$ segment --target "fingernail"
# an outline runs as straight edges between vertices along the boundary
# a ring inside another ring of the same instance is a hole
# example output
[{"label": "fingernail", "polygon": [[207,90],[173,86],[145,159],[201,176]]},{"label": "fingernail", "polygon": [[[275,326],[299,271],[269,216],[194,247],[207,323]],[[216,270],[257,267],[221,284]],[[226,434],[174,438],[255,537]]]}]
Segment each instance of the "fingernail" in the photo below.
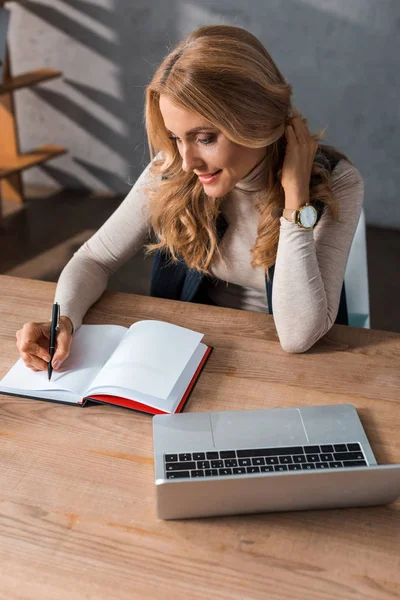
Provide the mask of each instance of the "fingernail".
[{"label": "fingernail", "polygon": [[61,365],[63,363],[59,360],[56,360],[53,364],[53,369],[57,370]]}]

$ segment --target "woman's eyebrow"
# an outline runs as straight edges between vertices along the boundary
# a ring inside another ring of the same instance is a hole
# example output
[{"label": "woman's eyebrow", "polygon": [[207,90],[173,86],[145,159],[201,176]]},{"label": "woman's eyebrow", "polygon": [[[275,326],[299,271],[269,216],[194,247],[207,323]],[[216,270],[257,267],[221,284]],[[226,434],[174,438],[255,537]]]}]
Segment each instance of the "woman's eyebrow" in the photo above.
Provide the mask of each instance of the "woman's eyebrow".
[{"label": "woman's eyebrow", "polygon": [[[213,130],[215,129],[211,127],[204,125],[206,126],[199,126],[188,131],[185,134],[186,137],[194,134],[200,131],[208,131]],[[167,128],[167,132],[172,135],[176,135],[173,132],[168,129]]]}]

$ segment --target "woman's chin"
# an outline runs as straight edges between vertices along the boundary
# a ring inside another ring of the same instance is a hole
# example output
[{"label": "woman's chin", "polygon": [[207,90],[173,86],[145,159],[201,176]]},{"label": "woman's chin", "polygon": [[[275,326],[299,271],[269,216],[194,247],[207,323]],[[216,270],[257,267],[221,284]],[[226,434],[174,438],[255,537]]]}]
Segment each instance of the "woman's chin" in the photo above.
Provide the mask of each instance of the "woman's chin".
[{"label": "woman's chin", "polygon": [[234,186],[225,184],[220,184],[218,185],[203,185],[204,190],[207,195],[208,196],[212,198],[220,198],[227,195],[232,190]]}]

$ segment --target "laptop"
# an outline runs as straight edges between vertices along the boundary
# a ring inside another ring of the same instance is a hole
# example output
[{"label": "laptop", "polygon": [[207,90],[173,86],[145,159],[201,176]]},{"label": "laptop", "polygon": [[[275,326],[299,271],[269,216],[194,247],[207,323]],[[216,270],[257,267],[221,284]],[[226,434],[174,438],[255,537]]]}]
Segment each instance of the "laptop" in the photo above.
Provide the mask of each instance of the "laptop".
[{"label": "laptop", "polygon": [[156,415],[153,419],[153,428],[157,514],[160,519],[176,519],[280,511],[369,506],[387,504],[395,501],[400,494],[400,464],[378,465],[354,406],[345,404],[272,409]]}]

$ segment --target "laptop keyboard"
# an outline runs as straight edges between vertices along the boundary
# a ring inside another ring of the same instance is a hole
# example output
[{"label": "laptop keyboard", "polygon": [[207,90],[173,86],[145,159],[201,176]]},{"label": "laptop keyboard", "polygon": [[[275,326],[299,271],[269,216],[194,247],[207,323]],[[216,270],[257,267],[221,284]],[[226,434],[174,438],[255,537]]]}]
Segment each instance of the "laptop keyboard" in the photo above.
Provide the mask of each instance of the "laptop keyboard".
[{"label": "laptop keyboard", "polygon": [[367,466],[366,460],[359,443],[341,443],[339,444],[315,445],[284,447],[246,449],[164,454],[164,460],[166,479],[172,479],[210,477],[233,475],[321,469],[331,469]]}]

